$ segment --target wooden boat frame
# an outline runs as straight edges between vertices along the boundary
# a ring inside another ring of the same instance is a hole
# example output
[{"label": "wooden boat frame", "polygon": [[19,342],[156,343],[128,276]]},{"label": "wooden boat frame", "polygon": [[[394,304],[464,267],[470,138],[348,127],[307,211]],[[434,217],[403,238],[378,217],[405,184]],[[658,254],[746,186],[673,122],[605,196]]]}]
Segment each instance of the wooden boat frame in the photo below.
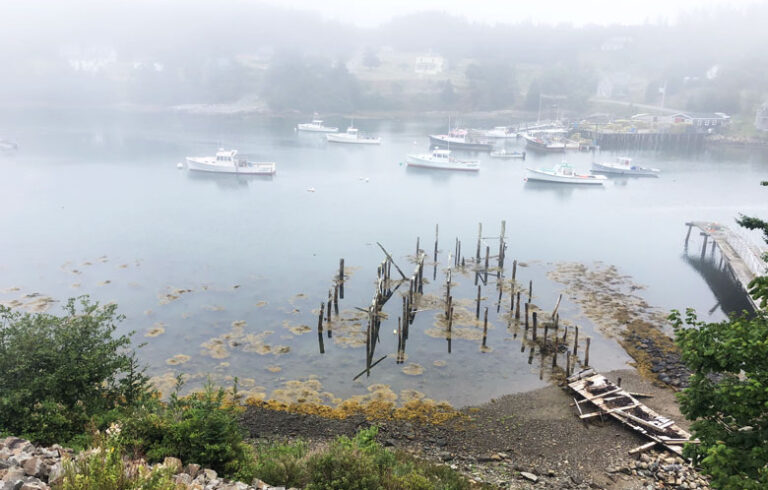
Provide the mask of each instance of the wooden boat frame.
[{"label": "wooden boat frame", "polygon": [[[579,395],[582,399],[573,398],[581,420],[608,415],[653,441],[631,450],[630,454],[641,452],[659,444],[668,450],[682,457],[684,443],[698,443],[698,440],[691,440],[691,434],[680,427],[672,420],[659,414],[650,408],[639,402],[634,396],[592,369],[588,368],[567,378],[569,388]],[[589,402],[599,410],[586,413],[582,408],[585,402]]]}]

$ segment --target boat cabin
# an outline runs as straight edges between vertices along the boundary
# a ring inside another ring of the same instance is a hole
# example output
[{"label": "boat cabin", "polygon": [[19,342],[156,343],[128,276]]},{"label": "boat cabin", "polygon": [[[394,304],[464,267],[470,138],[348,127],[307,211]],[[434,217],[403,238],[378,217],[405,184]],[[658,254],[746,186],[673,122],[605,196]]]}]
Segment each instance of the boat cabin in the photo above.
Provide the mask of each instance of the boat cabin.
[{"label": "boat cabin", "polygon": [[446,161],[450,159],[451,150],[441,149],[437,149],[437,148],[433,150],[432,155],[433,159],[440,160],[444,160]]},{"label": "boat cabin", "polygon": [[358,133],[358,129],[351,126],[347,128],[347,134],[352,135],[357,135]]},{"label": "boat cabin", "polygon": [[632,159],[628,157],[617,157],[616,162],[619,165],[628,168],[632,166]]},{"label": "boat cabin", "polygon": [[556,173],[566,176],[573,176],[575,175],[574,170],[574,168],[567,163],[563,162],[554,169]]},{"label": "boat cabin", "polygon": [[229,150],[219,149],[216,154],[216,162],[224,162],[231,163],[236,161],[237,150]]},{"label": "boat cabin", "polygon": [[324,121],[322,120],[314,119],[311,124],[317,126],[322,126]]}]

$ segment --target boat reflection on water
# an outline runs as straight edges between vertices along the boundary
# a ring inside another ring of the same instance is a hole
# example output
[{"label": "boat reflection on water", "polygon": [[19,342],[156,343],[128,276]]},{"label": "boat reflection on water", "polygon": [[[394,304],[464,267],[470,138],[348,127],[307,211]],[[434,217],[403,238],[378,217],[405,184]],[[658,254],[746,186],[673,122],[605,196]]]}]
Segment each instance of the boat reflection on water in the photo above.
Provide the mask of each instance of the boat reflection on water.
[{"label": "boat reflection on water", "polygon": [[575,192],[585,191],[590,192],[594,192],[598,189],[605,189],[604,186],[596,186],[592,185],[588,186],[576,185],[571,185],[553,182],[538,181],[532,180],[525,180],[524,186],[523,186],[526,192],[534,192],[554,194],[560,199],[569,199],[573,194]]},{"label": "boat reflection on water", "polygon": [[271,181],[276,177],[273,175],[247,175],[225,174],[206,172],[186,172],[187,177],[190,181],[194,181],[202,183],[205,182],[213,183],[218,187],[224,189],[246,189],[256,182],[265,181]]}]

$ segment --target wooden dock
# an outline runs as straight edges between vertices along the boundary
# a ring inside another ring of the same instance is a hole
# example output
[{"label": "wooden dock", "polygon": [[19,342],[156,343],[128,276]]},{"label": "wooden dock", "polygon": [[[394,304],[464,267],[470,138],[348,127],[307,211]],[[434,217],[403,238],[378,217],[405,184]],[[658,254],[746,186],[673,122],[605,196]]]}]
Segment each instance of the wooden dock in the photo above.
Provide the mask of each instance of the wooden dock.
[{"label": "wooden dock", "polygon": [[[604,376],[589,368],[567,378],[569,388],[582,398],[573,400],[582,420],[608,415],[652,441],[631,450],[630,455],[649,449],[658,444],[670,451],[682,456],[683,447],[684,443],[699,443],[695,440],[691,440],[691,434],[681,428],[672,420],[659,414],[637,400],[634,396],[617,385],[611,382]],[[587,403],[597,408],[596,411],[586,412],[583,407]]]},{"label": "wooden dock", "polygon": [[688,230],[684,244],[687,248],[692,228],[700,229],[700,235],[704,237],[701,254],[702,258],[706,257],[708,241],[711,240],[711,254],[716,246],[720,250],[723,261],[723,267],[727,268],[731,276],[742,288],[752,306],[756,311],[760,309],[758,302],[749,294],[749,283],[757,277],[768,273],[768,266],[762,257],[764,251],[749,242],[726,226],[713,222],[703,222],[698,221],[686,223]]}]

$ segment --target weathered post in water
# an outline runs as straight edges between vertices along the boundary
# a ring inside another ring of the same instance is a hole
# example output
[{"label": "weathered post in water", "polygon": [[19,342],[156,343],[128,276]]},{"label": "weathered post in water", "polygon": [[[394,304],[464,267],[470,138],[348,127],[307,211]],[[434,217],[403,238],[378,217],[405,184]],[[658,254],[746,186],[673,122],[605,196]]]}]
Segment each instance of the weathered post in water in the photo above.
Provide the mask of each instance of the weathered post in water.
[{"label": "weathered post in water", "polygon": [[339,276],[338,281],[340,286],[339,295],[340,293],[340,298],[343,299],[344,297],[344,282],[345,278],[344,273],[344,258],[341,258],[340,261],[339,272]]},{"label": "weathered post in water", "polygon": [[476,304],[476,319],[479,320],[480,307],[481,295],[481,287],[482,286],[478,285],[477,295]]},{"label": "weathered post in water", "polygon": [[487,331],[488,325],[488,307],[485,307],[484,314],[483,336],[482,341],[482,348],[486,348]]},{"label": "weathered post in water", "polygon": [[574,338],[573,355],[575,356],[577,355],[578,343],[578,337],[579,331],[578,326],[574,326]]},{"label": "weathered post in water", "polygon": [[533,340],[537,340],[537,313],[536,311],[532,312],[533,331],[532,336]]},{"label": "weathered post in water", "polygon": [[589,354],[591,339],[590,337],[586,337],[585,354],[585,360],[584,362],[585,366],[589,366]]}]

